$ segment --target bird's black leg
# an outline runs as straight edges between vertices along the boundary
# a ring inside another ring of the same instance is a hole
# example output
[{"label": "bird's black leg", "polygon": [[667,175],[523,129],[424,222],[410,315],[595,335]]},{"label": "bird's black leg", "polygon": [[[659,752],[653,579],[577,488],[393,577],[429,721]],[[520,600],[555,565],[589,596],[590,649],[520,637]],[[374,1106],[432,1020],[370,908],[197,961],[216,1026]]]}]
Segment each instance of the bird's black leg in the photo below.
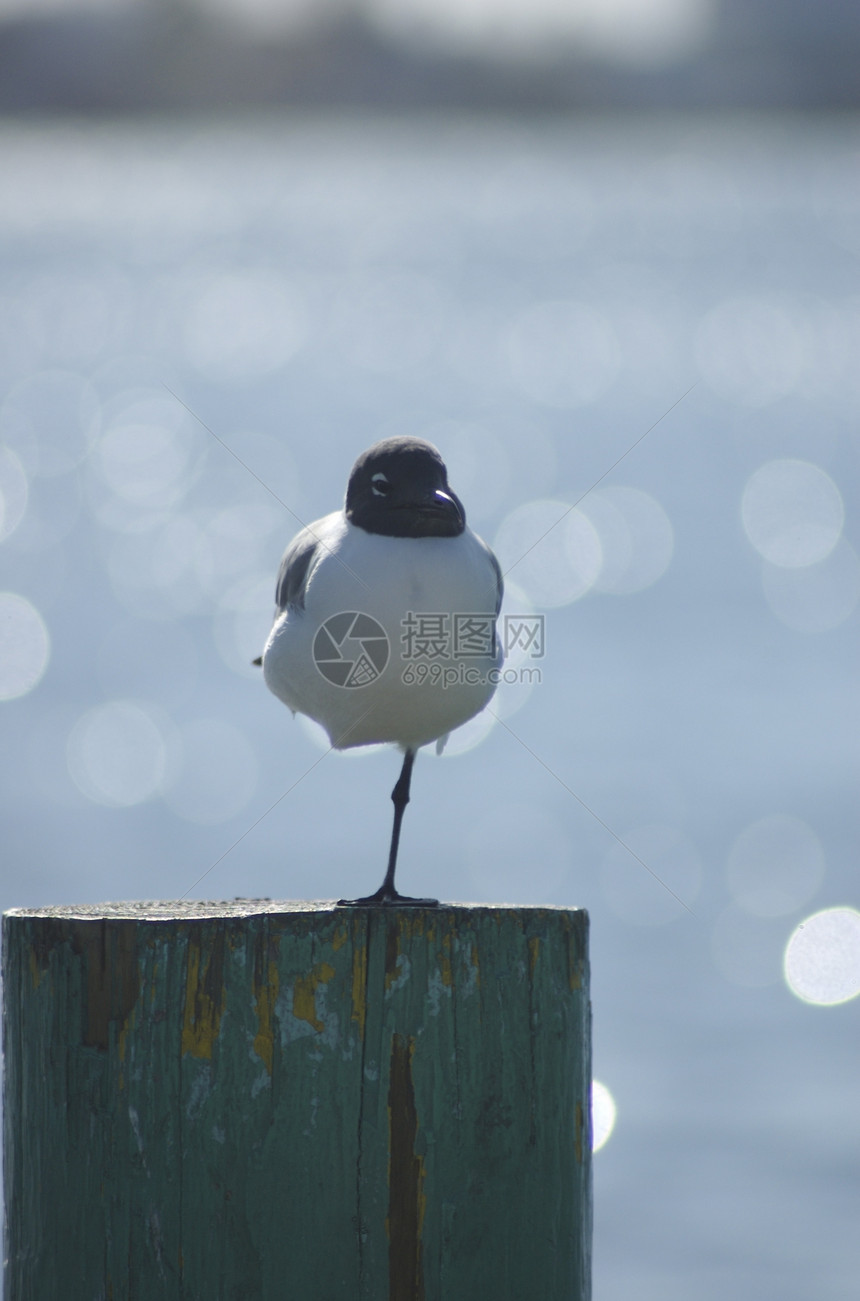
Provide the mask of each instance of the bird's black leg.
[{"label": "bird's black leg", "polygon": [[394,788],[391,797],[394,804],[394,818],[387,871],[383,883],[373,895],[353,900],[338,900],[340,906],[358,905],[407,906],[417,906],[430,907],[438,905],[438,900],[403,896],[396,891],[394,881],[401,826],[406,806],[409,802],[411,779],[416,751],[407,748],[400,775]]}]

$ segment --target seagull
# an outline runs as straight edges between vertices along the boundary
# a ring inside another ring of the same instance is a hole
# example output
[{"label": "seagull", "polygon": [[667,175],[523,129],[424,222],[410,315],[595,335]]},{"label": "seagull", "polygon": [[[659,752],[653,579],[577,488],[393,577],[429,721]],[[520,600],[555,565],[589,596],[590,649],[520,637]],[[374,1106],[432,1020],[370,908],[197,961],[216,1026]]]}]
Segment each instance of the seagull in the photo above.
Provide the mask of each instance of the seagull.
[{"label": "seagull", "polygon": [[490,548],[467,526],[464,506],[449,485],[446,466],[436,446],[419,438],[403,436],[381,440],[359,456],[350,473],[344,507],[302,529],[286,549],[277,575],[275,620],[261,659],[266,686],[295,713],[304,714],[323,726],[335,750],[391,742],[404,752],[401,772],[392,792],[394,818],[386,876],[376,893],[338,904],[436,906],[437,900],[401,896],[394,883],[402,819],[408,801],[416,750],[434,741],[440,754],[450,732],[480,712],[490,700],[498,683],[503,654],[495,629],[504,587],[500,565]]}]

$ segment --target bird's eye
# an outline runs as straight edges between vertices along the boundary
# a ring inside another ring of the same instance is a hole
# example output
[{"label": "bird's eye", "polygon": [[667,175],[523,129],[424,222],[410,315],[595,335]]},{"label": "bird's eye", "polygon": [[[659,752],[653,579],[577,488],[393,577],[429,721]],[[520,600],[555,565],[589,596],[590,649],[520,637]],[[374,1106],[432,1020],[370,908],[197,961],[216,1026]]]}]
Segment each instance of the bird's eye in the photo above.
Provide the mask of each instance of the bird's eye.
[{"label": "bird's eye", "polygon": [[378,496],[385,496],[390,492],[391,488],[390,482],[384,473],[379,472],[373,475],[371,480],[372,492]]}]

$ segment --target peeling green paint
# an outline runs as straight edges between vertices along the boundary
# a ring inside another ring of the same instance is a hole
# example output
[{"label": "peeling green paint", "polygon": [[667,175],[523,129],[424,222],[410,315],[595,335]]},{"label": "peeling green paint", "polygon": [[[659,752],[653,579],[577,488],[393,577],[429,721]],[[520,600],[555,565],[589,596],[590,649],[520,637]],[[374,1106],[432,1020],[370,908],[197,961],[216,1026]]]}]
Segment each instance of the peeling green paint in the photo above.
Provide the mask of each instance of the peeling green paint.
[{"label": "peeling green paint", "polygon": [[367,950],[364,944],[354,946],[352,976],[352,1019],[358,1023],[360,1034],[363,1040],[364,1035],[366,1002],[367,964]]},{"label": "peeling green paint", "polygon": [[98,910],[15,912],[4,919],[5,1166],[8,1215],[6,1283],[8,1301],[65,1300],[217,1297],[261,1301],[475,1301],[480,1298],[586,1301],[589,1295],[590,1176],[587,918],[584,913],[542,908],[337,909],[330,905],[236,905],[119,905]]},{"label": "peeling green paint", "polygon": [[274,1050],[274,1032],[273,1023],[274,1009],[278,994],[279,979],[277,966],[274,961],[269,961],[265,981],[256,985],[255,996],[255,1005],[258,1022],[258,1029],[253,1042],[254,1050],[264,1063],[269,1074],[272,1075]]},{"label": "peeling green paint", "polygon": [[[321,962],[316,964],[311,972],[306,976],[297,977],[294,984],[292,1012],[295,1017],[308,1023],[319,1033],[325,1029],[324,1022],[317,1016],[316,992],[319,985],[328,983],[335,976],[335,969],[328,962]],[[333,945],[332,951],[337,952]]]},{"label": "peeling green paint", "polygon": [[186,988],[183,1018],[182,1051],[202,1059],[211,1059],[215,1042],[218,1038],[226,993],[224,982],[224,951],[227,936],[221,931],[211,936],[205,932],[189,936],[186,961]]}]

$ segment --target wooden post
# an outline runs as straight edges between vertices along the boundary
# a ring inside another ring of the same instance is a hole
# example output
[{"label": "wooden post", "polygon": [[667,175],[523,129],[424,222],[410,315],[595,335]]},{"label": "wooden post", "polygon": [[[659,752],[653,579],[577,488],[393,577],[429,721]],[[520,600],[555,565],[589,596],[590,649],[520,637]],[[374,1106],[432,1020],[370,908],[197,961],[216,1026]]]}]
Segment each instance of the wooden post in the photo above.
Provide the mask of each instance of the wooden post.
[{"label": "wooden post", "polygon": [[136,1298],[278,1301],[586,1301],[590,1296],[590,1030],[586,912],[578,910],[474,906],[390,909],[242,900],[231,903],[126,904],[8,912],[3,928],[5,1085],[6,1301],[124,1301]]}]

